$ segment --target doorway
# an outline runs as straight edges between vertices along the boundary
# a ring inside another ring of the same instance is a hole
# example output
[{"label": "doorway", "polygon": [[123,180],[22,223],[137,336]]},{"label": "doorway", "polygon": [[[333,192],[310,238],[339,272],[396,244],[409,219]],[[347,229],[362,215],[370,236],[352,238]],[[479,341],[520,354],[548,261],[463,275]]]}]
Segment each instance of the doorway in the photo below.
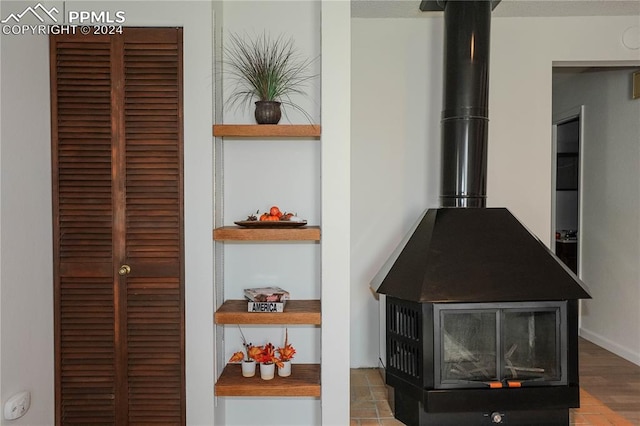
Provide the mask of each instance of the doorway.
[{"label": "doorway", "polygon": [[581,214],[582,158],[583,124],[583,118],[584,106],[580,106],[553,116],[553,120],[552,191],[552,247],[554,252],[565,264],[568,268],[578,275],[580,264]]}]

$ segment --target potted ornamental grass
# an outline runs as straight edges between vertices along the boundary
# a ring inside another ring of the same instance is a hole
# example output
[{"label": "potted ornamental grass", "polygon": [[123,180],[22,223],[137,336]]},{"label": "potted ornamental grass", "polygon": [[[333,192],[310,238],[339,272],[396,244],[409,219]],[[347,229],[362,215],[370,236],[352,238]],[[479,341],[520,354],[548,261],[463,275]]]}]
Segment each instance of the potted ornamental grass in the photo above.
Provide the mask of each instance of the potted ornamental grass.
[{"label": "potted ornamental grass", "polygon": [[309,72],[312,60],[302,58],[294,44],[293,38],[287,38],[282,35],[273,37],[265,32],[253,38],[231,33],[223,48],[225,72],[230,76],[232,81],[231,95],[227,99],[228,104],[237,106],[248,105],[255,100],[255,119],[258,124],[277,124],[281,118],[282,112],[287,106],[302,112],[309,119],[309,115],[301,107],[292,101],[291,95],[306,95],[304,89],[312,78],[317,77]]}]

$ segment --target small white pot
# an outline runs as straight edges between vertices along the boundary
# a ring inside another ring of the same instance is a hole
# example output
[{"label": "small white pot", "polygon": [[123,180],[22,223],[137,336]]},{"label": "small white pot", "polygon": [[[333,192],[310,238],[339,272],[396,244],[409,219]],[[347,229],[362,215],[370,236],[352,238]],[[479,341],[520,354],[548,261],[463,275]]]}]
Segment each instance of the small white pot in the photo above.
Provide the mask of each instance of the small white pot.
[{"label": "small white pot", "polygon": [[270,380],[274,378],[275,374],[275,365],[274,363],[270,363],[266,364],[262,363],[260,365],[260,374],[262,379],[265,380]]},{"label": "small white pot", "polygon": [[291,361],[282,361],[283,365],[282,367],[278,367],[278,375],[281,377],[287,377],[291,375]]},{"label": "small white pot", "polygon": [[242,369],[242,375],[245,377],[251,377],[255,376],[256,367],[256,363],[253,359],[249,361],[244,361],[241,363]]}]

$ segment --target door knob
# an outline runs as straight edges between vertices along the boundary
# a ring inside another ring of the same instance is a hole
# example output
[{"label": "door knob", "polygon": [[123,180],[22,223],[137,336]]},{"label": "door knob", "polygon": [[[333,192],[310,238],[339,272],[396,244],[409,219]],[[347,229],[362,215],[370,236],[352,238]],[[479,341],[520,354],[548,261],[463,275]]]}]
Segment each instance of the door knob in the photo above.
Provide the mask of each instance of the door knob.
[{"label": "door knob", "polygon": [[131,271],[131,267],[128,265],[125,264],[120,267],[119,272],[118,270],[119,275],[128,275]]}]

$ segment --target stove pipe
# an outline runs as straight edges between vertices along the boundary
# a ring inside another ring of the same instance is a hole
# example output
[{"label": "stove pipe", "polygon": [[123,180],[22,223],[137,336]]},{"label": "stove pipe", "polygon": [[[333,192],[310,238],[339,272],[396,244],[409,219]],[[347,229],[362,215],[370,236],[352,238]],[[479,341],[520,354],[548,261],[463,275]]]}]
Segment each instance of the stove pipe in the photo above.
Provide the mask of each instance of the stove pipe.
[{"label": "stove pipe", "polygon": [[442,144],[441,203],[442,207],[486,207],[486,197],[488,122],[488,89],[491,13],[493,1],[447,1],[444,5],[444,23],[445,27],[444,48],[444,90],[441,124]]}]

